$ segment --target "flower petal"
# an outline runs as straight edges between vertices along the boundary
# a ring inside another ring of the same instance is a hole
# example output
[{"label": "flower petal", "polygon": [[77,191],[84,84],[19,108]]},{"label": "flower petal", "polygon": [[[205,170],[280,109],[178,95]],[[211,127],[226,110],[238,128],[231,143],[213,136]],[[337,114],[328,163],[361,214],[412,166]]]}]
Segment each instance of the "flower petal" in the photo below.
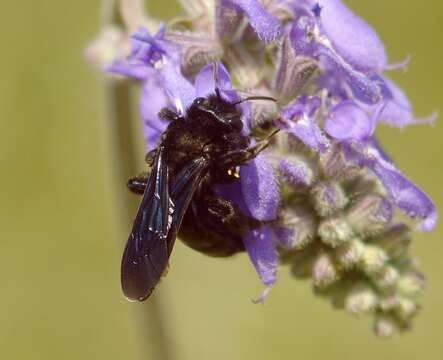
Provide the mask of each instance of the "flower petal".
[{"label": "flower petal", "polygon": [[116,74],[127,76],[137,80],[142,81],[146,79],[152,73],[151,69],[144,66],[138,66],[130,65],[127,61],[119,60],[110,65],[105,67],[105,71]]},{"label": "flower petal", "polygon": [[281,117],[275,122],[278,127],[287,131],[299,138],[303,143],[317,151],[324,151],[329,147],[329,142],[320,129],[314,120],[314,116],[321,103],[320,99],[317,97],[300,97],[294,102],[285,107],[281,112]]},{"label": "flower petal", "polygon": [[344,78],[351,88],[355,97],[361,101],[368,104],[375,104],[388,92],[382,78],[375,74],[367,74],[356,69],[342,57],[342,56],[333,46],[330,40],[320,32],[319,26],[316,20],[309,16],[301,16],[292,27],[290,34],[293,47],[297,55],[309,56],[321,61],[326,67],[331,69],[331,75]]},{"label": "flower petal", "polygon": [[361,141],[369,138],[373,133],[375,126],[375,121],[371,121],[371,119],[365,111],[355,103],[349,100],[340,103],[333,107],[328,116],[325,123],[325,131],[331,136],[339,140],[348,140],[352,139]]},{"label": "flower petal", "polygon": [[374,163],[371,167],[374,172],[382,182],[390,194],[395,204],[407,214],[413,218],[419,217],[424,219],[421,224],[421,229],[424,231],[432,231],[436,224],[438,216],[435,206],[430,198],[410,180],[400,173],[401,172],[391,164],[383,161],[379,161]]},{"label": "flower petal", "polygon": [[143,129],[145,137],[146,146],[148,150],[154,149],[161,135],[167,126],[167,122],[157,117],[160,110],[166,107],[170,104],[167,96],[156,78],[152,77],[145,82],[142,91],[140,101],[140,112],[143,124]]},{"label": "flower petal", "polygon": [[240,175],[243,196],[246,204],[252,216],[258,220],[263,221],[267,221],[276,219],[279,202],[279,190],[274,170],[266,158],[265,154],[259,154],[255,159],[251,160],[248,164],[241,166]]},{"label": "flower petal", "polygon": [[238,23],[239,14],[243,13],[247,16],[252,27],[263,42],[268,43],[277,39],[282,35],[281,25],[278,19],[268,13],[261,3],[257,0],[220,0],[219,2],[217,11],[219,16],[216,16],[216,21],[218,21],[217,30],[221,38],[225,38],[227,29],[234,36],[234,32],[237,28],[237,26],[233,27],[232,23]]},{"label": "flower petal", "polygon": [[263,302],[269,291],[269,288],[276,282],[277,278],[278,255],[276,249],[273,239],[273,235],[272,232],[268,226],[262,226],[261,228],[250,231],[243,236],[243,241],[247,252],[256,270],[262,281],[267,287],[260,298],[255,302]]},{"label": "flower petal", "polygon": [[364,144],[357,146],[347,147],[348,155],[361,166],[365,166],[372,170],[381,181],[391,197],[392,202],[409,216],[413,218],[422,218],[421,227],[422,231],[432,231],[436,224],[438,216],[435,206],[429,197],[411,181],[402,174],[386,157],[373,143]]},{"label": "flower petal", "polygon": [[380,117],[380,121],[396,126],[401,127],[413,124],[420,124],[424,123],[431,124],[436,120],[437,114],[435,113],[426,118],[415,118],[414,116],[412,107],[407,96],[399,86],[394,83],[391,79],[384,77],[385,82],[392,95],[392,100],[388,102]]},{"label": "flower petal", "polygon": [[[204,97],[215,92],[214,65],[213,63],[207,65],[200,71],[196,77],[195,81],[196,95],[200,97]],[[219,77],[218,86],[220,90],[231,90],[232,88],[231,77],[226,69],[220,62],[218,66]]]},{"label": "flower petal", "polygon": [[332,43],[334,47],[346,61],[359,71],[380,73],[387,65],[387,55],[383,44],[378,35],[371,26],[361,18],[355,14],[340,0],[313,0],[312,3],[318,3],[322,8],[320,16],[320,26],[321,30]]}]

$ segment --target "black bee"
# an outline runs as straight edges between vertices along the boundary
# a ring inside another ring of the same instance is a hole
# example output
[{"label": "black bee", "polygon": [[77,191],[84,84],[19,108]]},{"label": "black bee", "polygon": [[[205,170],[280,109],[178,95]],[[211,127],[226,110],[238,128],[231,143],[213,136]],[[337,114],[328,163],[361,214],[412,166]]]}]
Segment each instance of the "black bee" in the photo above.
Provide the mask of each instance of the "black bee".
[{"label": "black bee", "polygon": [[121,267],[121,279],[123,292],[128,299],[142,301],[149,297],[168,266],[168,260],[178,233],[183,241],[192,248],[212,256],[228,256],[244,250],[241,233],[252,226],[257,226],[253,219],[247,217],[230,201],[223,199],[215,193],[214,185],[228,183],[238,180],[237,167],[248,162],[269,144],[269,137],[250,148],[250,138],[242,134],[243,124],[241,119],[242,113],[237,105],[243,101],[256,99],[275,100],[267,97],[252,97],[232,103],[228,102],[221,97],[220,92],[216,87],[215,93],[205,98],[196,98],[183,117],[166,108],[160,111],[159,116],[171,122],[161,137],[158,147],[147,155],[147,161],[151,168],[149,176],[140,176],[130,179],[128,183],[130,190],[143,196],[135,221],[124,251]]}]

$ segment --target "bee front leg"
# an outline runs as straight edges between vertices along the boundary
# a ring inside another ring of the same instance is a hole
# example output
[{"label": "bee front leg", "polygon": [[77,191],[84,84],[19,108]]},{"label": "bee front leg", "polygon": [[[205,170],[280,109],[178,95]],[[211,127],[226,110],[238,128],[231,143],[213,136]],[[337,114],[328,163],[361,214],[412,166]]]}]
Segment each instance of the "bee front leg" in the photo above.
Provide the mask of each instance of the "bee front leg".
[{"label": "bee front leg", "polygon": [[135,177],[130,178],[127,183],[127,186],[131,192],[132,192],[139,195],[143,195],[144,192],[148,182],[149,174],[145,172]]},{"label": "bee front leg", "polygon": [[231,168],[237,166],[242,165],[246,163],[254,158],[269,145],[272,138],[279,130],[275,131],[265,139],[257,142],[257,144],[250,148],[245,150],[239,150],[231,151],[221,156],[220,160],[223,166],[227,168]]}]

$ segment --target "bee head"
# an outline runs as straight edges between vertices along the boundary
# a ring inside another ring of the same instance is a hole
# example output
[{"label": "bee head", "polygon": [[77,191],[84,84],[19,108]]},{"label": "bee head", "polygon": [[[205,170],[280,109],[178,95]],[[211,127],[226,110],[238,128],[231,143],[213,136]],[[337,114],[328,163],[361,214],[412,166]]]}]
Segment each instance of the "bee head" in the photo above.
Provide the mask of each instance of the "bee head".
[{"label": "bee head", "polygon": [[241,132],[243,128],[243,123],[241,119],[241,112],[235,105],[224,100],[217,94],[211,95],[205,98],[201,97],[195,99],[191,107],[202,115],[207,116],[216,121],[220,125],[227,130]]}]

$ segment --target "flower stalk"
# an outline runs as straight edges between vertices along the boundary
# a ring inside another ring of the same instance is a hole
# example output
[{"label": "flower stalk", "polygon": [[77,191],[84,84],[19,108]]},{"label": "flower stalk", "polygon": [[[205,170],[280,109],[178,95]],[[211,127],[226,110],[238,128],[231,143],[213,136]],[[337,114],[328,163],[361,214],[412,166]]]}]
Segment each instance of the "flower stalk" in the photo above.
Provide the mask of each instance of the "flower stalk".
[{"label": "flower stalk", "polygon": [[[124,184],[131,175],[137,172],[136,158],[139,151],[136,145],[135,134],[131,125],[137,118],[133,110],[133,88],[128,81],[114,81],[106,78],[103,82],[103,96],[104,102],[108,143],[107,149],[109,149],[114,182],[119,185]],[[162,300],[162,294],[157,292],[150,302],[141,304],[134,309],[133,315],[142,347],[141,351],[149,357],[159,359],[172,360],[173,358],[163,317]],[[125,238],[126,231],[131,226],[132,215],[137,209],[136,199],[128,192],[118,192],[117,200],[120,223],[122,238]],[[103,0],[102,5],[102,27],[115,23],[117,15],[117,1],[111,0]]]}]

